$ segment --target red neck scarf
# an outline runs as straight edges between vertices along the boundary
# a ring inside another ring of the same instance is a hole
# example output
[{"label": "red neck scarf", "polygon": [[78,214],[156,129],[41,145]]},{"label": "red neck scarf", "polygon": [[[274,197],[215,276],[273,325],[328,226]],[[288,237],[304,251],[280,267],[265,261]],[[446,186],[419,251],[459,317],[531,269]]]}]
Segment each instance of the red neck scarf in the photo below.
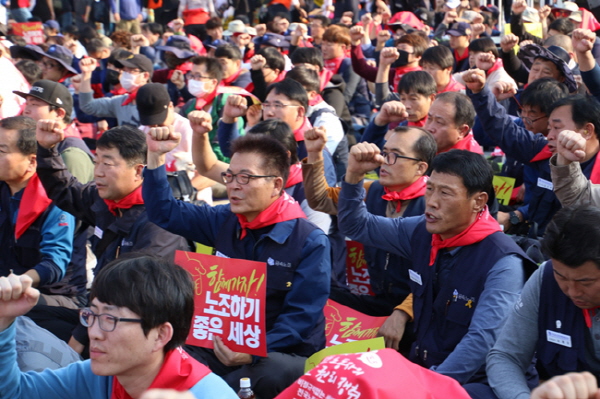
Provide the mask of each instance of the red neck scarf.
[{"label": "red neck scarf", "polygon": [[323,69],[320,74],[320,90],[323,91],[326,86],[329,82],[333,74],[331,71],[324,69]]},{"label": "red neck scarf", "polygon": [[458,54],[458,51],[456,50],[453,51],[454,55],[454,57],[457,63],[469,57],[469,51],[467,47],[462,55],[462,56]]},{"label": "red neck scarf", "polygon": [[450,79],[450,80],[447,86],[441,91],[437,94],[441,93],[446,92],[451,92],[465,90],[465,87],[454,79],[451,74]]},{"label": "red neck scarf", "polygon": [[419,71],[423,69],[419,66],[413,67],[409,67],[405,66],[403,67],[396,67],[393,82],[393,88],[396,90],[401,79],[406,73],[414,71]]},{"label": "red neck scarf", "polygon": [[[159,372],[148,389],[174,389],[178,391],[185,391],[190,389],[211,372],[210,369],[188,355],[180,347],[168,352],[165,356],[163,364]],[[111,399],[132,399],[130,395],[128,394],[115,376],[113,380]]]},{"label": "red neck scarf", "polygon": [[188,61],[177,66],[173,69],[169,70],[167,77],[168,82],[171,78],[174,72],[174,71],[179,70],[177,71],[182,71],[184,75],[192,69],[192,62]]},{"label": "red neck scarf", "polygon": [[286,184],[285,188],[288,188],[302,182],[303,180],[302,169],[301,164],[300,162],[290,166],[289,176]]},{"label": "red neck scarf", "polygon": [[36,172],[29,180],[22,195],[16,221],[15,230],[16,239],[18,240],[22,235],[37,219],[47,208],[52,202],[47,196],[47,195]]},{"label": "red neck scarf", "polygon": [[490,235],[501,230],[498,223],[490,214],[487,205],[478,215],[476,220],[466,229],[457,235],[446,240],[442,240],[439,234],[433,234],[432,239],[429,266],[432,266],[435,262],[439,250],[443,248],[450,248],[471,245],[481,241]]},{"label": "red neck scarf", "polygon": [[476,142],[471,133],[469,133],[452,147],[448,150],[454,149],[465,150],[483,155],[483,151],[480,145]]},{"label": "red neck scarf", "polygon": [[422,176],[410,185],[400,191],[392,191],[385,187],[384,188],[385,194],[381,198],[387,201],[397,201],[396,212],[400,212],[402,203],[400,201],[410,200],[424,195],[426,188],[427,176]]},{"label": "red neck scarf", "polygon": [[549,159],[552,155],[552,154],[549,149],[547,144],[546,144],[539,153],[534,156],[531,160],[530,162],[542,161],[543,160]]},{"label": "red neck scarf", "polygon": [[114,97],[115,96],[120,95],[127,94],[127,92],[124,88],[120,87],[121,88],[115,89],[114,88],[109,92],[112,93]]},{"label": "red neck scarf", "polygon": [[254,230],[269,226],[277,223],[300,218],[306,218],[306,217],[299,204],[285,192],[282,195],[258,215],[252,222],[248,222],[245,216],[238,214],[237,216],[242,230],[241,232],[240,239],[244,239],[248,229]]},{"label": "red neck scarf", "polygon": [[486,72],[486,76],[488,76],[495,71],[503,67],[503,62],[501,58],[497,58],[493,66],[487,71]]},{"label": "red neck scarf", "polygon": [[321,95],[319,93],[316,97],[310,100],[309,101],[309,106],[314,106],[324,101]]},{"label": "red neck scarf", "polygon": [[138,89],[139,91],[139,87],[129,94],[127,98],[126,98],[122,104],[122,106],[125,106],[131,103],[136,100]]},{"label": "red neck scarf", "polygon": [[425,124],[427,120],[427,116],[424,117],[424,118],[416,122],[414,122],[408,121],[407,126],[418,127],[424,127]]},{"label": "red neck scarf", "polygon": [[305,118],[303,124],[298,129],[294,131],[294,135],[295,139],[297,142],[304,141],[304,132],[312,128],[312,126],[308,118]]},{"label": "red neck scarf", "polygon": [[129,209],[136,205],[140,205],[144,204],[142,193],[142,187],[141,185],[133,191],[118,202],[117,201],[105,199],[104,201],[107,205],[110,211],[113,215],[117,216],[116,209]]},{"label": "red neck scarf", "polygon": [[231,86],[234,81],[238,78],[242,71],[241,69],[227,78],[223,78],[221,82],[222,85],[227,86]]},{"label": "red neck scarf", "polygon": [[333,74],[337,74],[342,62],[346,57],[342,56],[327,60],[324,60],[324,69],[329,71]]},{"label": "red neck scarf", "polygon": [[217,89],[216,87],[214,91],[203,98],[197,98],[196,100],[195,109],[198,110],[203,110],[206,105],[208,104],[212,104],[217,95]]},{"label": "red neck scarf", "polygon": [[600,308],[600,307],[593,307],[595,308],[587,309],[582,309],[584,317],[585,322],[587,327],[590,328],[592,327],[592,320],[593,312]]},{"label": "red neck scarf", "polygon": [[596,156],[595,162],[590,175],[590,179],[589,180],[594,184],[600,184],[600,152],[598,152]]}]

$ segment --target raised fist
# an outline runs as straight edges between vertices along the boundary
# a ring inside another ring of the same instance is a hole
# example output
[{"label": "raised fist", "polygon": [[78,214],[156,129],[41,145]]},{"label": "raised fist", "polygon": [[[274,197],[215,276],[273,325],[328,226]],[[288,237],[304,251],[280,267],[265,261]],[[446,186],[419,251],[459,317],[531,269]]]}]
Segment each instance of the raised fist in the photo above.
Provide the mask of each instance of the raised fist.
[{"label": "raised fist", "polygon": [[177,88],[179,90],[183,89],[185,86],[186,81],[183,72],[180,70],[174,70],[170,80]]},{"label": "raised fist", "polygon": [[36,139],[41,147],[48,149],[53,148],[57,144],[63,141],[65,136],[64,128],[63,130],[59,121],[46,119],[42,119],[37,122],[36,127]]},{"label": "raised fist", "polygon": [[267,62],[265,58],[261,55],[254,55],[250,60],[252,70],[260,70],[266,66]]},{"label": "raised fist", "polygon": [[521,14],[526,10],[527,6],[527,4],[525,0],[514,0],[511,7],[513,14],[517,15]]},{"label": "raised fist", "polygon": [[576,52],[583,53],[587,52],[592,50],[596,37],[595,33],[588,29],[577,29],[572,32],[572,38],[573,48]]},{"label": "raised fist", "polygon": [[508,53],[513,50],[515,46],[519,43],[519,39],[516,35],[512,34],[508,34],[504,36],[501,39],[500,45],[503,52]]},{"label": "raised fist", "polygon": [[307,152],[312,153],[321,153],[325,148],[327,141],[326,127],[315,127],[308,130],[304,133],[304,140]]},{"label": "raised fist", "polygon": [[91,75],[93,71],[97,68],[98,64],[95,58],[88,57],[86,58],[82,58],[79,62],[80,69],[82,73],[83,74],[87,75]]},{"label": "raised fist", "polygon": [[245,98],[239,95],[230,95],[227,99],[222,115],[224,120],[228,123],[231,123],[231,120],[242,116],[246,115],[247,109],[247,102]]},{"label": "raised fist", "polygon": [[381,126],[396,122],[401,122],[408,118],[408,114],[405,107],[403,103],[399,101],[390,101],[385,103],[384,103],[379,112],[376,116],[374,122],[375,120],[376,125]]},{"label": "raised fist", "polygon": [[399,53],[397,48],[393,47],[387,47],[383,49],[382,49],[380,53],[380,67],[388,66],[394,63],[399,57]]},{"label": "raised fist", "polygon": [[160,126],[158,127],[151,127],[147,135],[147,139],[148,151],[161,155],[170,152],[178,146],[181,139],[181,134],[174,131],[173,126]]},{"label": "raised fist", "polygon": [[213,130],[212,122],[212,118],[209,112],[200,110],[196,110],[189,113],[187,117],[190,122],[191,127],[195,135],[203,135]]},{"label": "raised fist", "polygon": [[475,93],[479,93],[484,87],[486,82],[486,78],[485,71],[478,69],[473,69],[465,72],[462,76],[466,87]]}]

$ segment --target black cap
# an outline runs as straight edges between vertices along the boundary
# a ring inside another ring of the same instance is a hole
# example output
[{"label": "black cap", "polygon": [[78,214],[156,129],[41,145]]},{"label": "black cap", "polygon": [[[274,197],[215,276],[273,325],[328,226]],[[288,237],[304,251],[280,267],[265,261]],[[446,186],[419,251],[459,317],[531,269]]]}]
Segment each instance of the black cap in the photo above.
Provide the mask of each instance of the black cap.
[{"label": "black cap", "polygon": [[151,60],[147,57],[143,55],[139,54],[131,54],[126,58],[121,58],[116,61],[115,65],[118,67],[138,68],[143,72],[147,72],[152,74],[153,70],[153,64]]},{"label": "black cap", "polygon": [[67,88],[63,84],[48,80],[37,80],[32,86],[29,93],[17,91],[12,92],[24,98],[31,96],[41,100],[51,105],[64,109],[69,117],[70,116],[73,108],[73,100],[71,95]]},{"label": "black cap", "polygon": [[42,59],[42,54],[44,54],[43,50],[38,46],[29,44],[24,46],[14,45],[9,48],[10,53],[12,58],[26,59],[29,60],[38,61]]},{"label": "black cap", "polygon": [[139,114],[141,124],[146,126],[157,125],[162,125],[165,121],[167,117],[169,105],[171,100],[169,94],[165,85],[157,83],[149,83],[140,87],[137,93],[136,99],[136,103]]}]

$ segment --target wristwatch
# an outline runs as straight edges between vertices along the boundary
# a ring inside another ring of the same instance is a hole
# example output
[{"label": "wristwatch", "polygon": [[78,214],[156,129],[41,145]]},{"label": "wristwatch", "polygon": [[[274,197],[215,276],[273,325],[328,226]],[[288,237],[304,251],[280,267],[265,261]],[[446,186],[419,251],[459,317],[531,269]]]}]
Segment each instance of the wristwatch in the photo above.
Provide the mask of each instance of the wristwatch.
[{"label": "wristwatch", "polygon": [[512,226],[517,225],[521,223],[521,220],[515,211],[510,211],[509,214],[509,221]]}]

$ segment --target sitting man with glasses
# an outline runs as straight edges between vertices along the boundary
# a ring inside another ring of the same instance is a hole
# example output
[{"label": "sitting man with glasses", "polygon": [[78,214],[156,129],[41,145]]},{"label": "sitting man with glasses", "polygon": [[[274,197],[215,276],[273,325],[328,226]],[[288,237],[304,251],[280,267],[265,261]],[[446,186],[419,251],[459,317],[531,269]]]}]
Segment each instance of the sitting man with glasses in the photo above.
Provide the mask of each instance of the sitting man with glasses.
[{"label": "sitting man with glasses", "polygon": [[[217,94],[217,89],[223,78],[223,72],[221,64],[216,58],[211,58],[203,56],[196,56],[191,59],[192,65],[191,70],[186,74],[187,82],[186,86],[182,89],[184,98],[186,97],[185,91],[188,91],[192,98],[181,108],[180,115],[187,117],[189,113],[195,110],[201,110],[211,113],[212,120],[216,121],[221,117],[227,100],[230,94],[225,93]],[[224,153],[220,147],[217,137],[217,129],[216,126],[209,132],[209,138],[213,150],[220,161],[229,162],[229,158]],[[237,122],[236,128],[242,129],[244,125],[240,118]]]},{"label": "sitting man with glasses", "polygon": [[[424,197],[427,179],[426,175],[435,156],[437,148],[433,135],[421,128],[413,127],[397,127],[388,131],[387,138],[382,154],[385,162],[380,166],[380,180],[365,183],[367,194],[365,200],[368,211],[376,215],[394,218],[423,215],[425,208]],[[410,292],[408,270],[413,266],[410,261],[393,253],[365,244],[364,253],[369,272],[371,287],[375,295],[356,295],[344,288],[332,287],[330,298],[342,304],[372,316],[390,316],[396,306],[402,303]],[[337,216],[337,202],[340,187],[328,187],[323,174],[323,161],[321,153],[325,143],[324,128],[316,128],[305,135],[308,152],[308,157],[302,164],[304,183],[308,202],[313,209]],[[389,346],[398,349],[399,340],[395,340],[388,330],[380,329],[379,333],[389,341]],[[406,343],[410,344],[411,333],[399,347],[404,350]]]},{"label": "sitting man with glasses", "polygon": [[526,192],[524,206],[509,212],[499,212],[498,221],[505,226],[505,231],[517,232],[535,237],[542,236],[545,228],[554,214],[561,206],[553,191],[549,160],[557,145],[550,145],[547,136],[556,123],[549,117],[554,103],[568,96],[567,86],[552,78],[542,78],[534,80],[522,93],[521,100],[520,120],[514,120],[498,102],[495,93],[504,96],[512,97],[513,91],[504,92],[505,84],[499,81],[490,88],[485,87],[485,74],[478,70],[468,73],[467,92],[472,101],[481,124],[487,136],[510,158],[524,165],[523,175]]},{"label": "sitting man with glasses", "polygon": [[[266,331],[268,356],[264,358],[234,352],[227,347],[221,337],[213,338],[215,350],[193,347],[187,347],[191,354],[225,379],[231,387],[238,387],[240,377],[250,377],[257,396],[264,399],[273,398],[302,375],[306,358],[324,347],[325,343],[323,308],[329,295],[331,266],[329,241],[325,233],[307,220],[299,205],[284,190],[290,169],[290,158],[287,148],[275,138],[259,134],[246,135],[233,142],[231,162],[222,176],[230,204],[213,207],[197,206],[173,199],[166,175],[165,154],[178,145],[180,135],[165,127],[152,129],[148,137],[148,166],[144,174],[143,194],[150,221],[174,233],[215,248],[218,256],[267,262]],[[211,123],[205,118],[191,117],[191,123],[195,136],[201,137],[211,130]]]},{"label": "sitting man with glasses", "polygon": [[81,81],[79,89],[79,102],[81,111],[89,115],[104,118],[116,118],[118,122],[118,126],[127,125],[138,127],[140,124],[139,114],[136,105],[136,100],[138,89],[150,81],[150,75],[153,71],[153,62],[144,55],[137,54],[135,55],[131,54],[125,59],[120,59],[116,60],[116,66],[123,69],[119,79],[122,88],[128,93],[111,97],[95,98],[91,84],[91,80],[92,74],[97,67],[97,61],[93,58],[83,58],[79,63],[81,71]]},{"label": "sitting man with glasses", "polygon": [[[203,398],[237,398],[236,393],[206,367],[186,354],[182,348],[190,328],[194,309],[192,280],[187,272],[167,261],[149,256],[120,258],[106,266],[95,278],[90,295],[91,305],[80,312],[80,323],[87,328],[91,346],[89,361],[77,362],[57,370],[48,370],[38,373],[21,373],[18,368],[15,344],[16,318],[25,314],[37,303],[40,293],[32,285],[31,276],[14,274],[0,278],[0,398],[20,399],[89,398],[97,399],[130,398],[158,398],[180,399]],[[176,391],[190,391],[184,394]]]}]

